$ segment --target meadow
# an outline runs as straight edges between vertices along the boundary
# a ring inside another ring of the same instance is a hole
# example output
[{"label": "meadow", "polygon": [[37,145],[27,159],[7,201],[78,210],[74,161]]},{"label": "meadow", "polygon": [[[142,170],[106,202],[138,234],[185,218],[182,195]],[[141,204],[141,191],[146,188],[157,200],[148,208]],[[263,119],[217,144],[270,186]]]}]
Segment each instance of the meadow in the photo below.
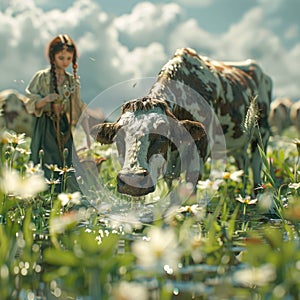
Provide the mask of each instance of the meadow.
[{"label": "meadow", "polygon": [[[189,196],[189,185],[182,180],[175,183],[180,187],[178,196],[184,199],[181,206],[172,206],[164,182],[160,181],[154,194],[138,199],[117,195],[115,178],[116,168],[114,160],[116,150],[96,144],[92,149],[82,153],[82,157],[104,158],[99,167],[99,177],[110,194],[98,192],[95,203],[79,193],[70,194],[66,191],[60,194],[54,192],[54,185],[64,183],[68,174],[74,170],[68,166],[60,169],[55,166],[48,166],[53,172],[58,172],[60,180],[45,180],[40,165],[34,166],[29,161],[29,151],[30,139],[21,134],[4,131],[0,133],[0,299],[42,299],[123,300],[217,299],[300,299],[300,210],[299,183],[300,143],[291,127],[281,137],[271,137],[266,153],[260,151],[263,162],[262,183],[255,196],[251,195],[251,173],[243,183],[241,173],[229,159],[224,171],[216,179],[206,178],[198,182],[196,192]],[[116,201],[117,209],[110,205],[111,201]]]}]

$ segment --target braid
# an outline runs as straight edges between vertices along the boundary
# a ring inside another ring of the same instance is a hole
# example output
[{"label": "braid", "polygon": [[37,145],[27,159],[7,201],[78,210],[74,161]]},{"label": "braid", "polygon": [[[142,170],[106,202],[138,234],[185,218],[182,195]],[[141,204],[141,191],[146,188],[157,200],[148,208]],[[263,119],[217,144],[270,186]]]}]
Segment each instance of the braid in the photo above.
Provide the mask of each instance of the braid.
[{"label": "braid", "polygon": [[75,80],[77,77],[77,70],[78,66],[76,61],[76,57],[73,57],[73,75]]},{"label": "braid", "polygon": [[74,44],[74,43],[73,41],[74,49],[72,62],[73,68],[73,75],[75,80],[77,77],[77,70],[78,66],[77,61],[77,50]]},{"label": "braid", "polygon": [[54,55],[50,54],[50,60],[51,70],[50,68],[51,76],[51,82],[50,89],[50,91],[52,86],[54,92],[58,94],[57,79],[56,75],[55,70]]}]

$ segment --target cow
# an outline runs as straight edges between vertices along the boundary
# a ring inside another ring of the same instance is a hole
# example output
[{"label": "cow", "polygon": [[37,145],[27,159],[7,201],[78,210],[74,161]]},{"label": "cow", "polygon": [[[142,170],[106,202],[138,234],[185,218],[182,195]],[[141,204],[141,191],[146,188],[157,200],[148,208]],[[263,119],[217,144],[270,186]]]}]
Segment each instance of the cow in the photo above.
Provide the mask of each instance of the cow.
[{"label": "cow", "polygon": [[300,99],[296,101],[292,104],[292,105],[290,109],[290,119],[293,126],[295,126],[297,132],[299,137],[300,137]]},{"label": "cow", "polygon": [[12,130],[17,133],[24,133],[28,136],[31,136],[33,122],[34,120],[34,116],[29,114],[26,109],[24,103],[25,96],[14,89],[7,89],[0,92],[0,109],[3,111],[0,115],[0,128],[6,128]]},{"label": "cow", "polygon": [[[234,157],[239,169],[245,168],[248,154],[247,150],[249,145],[251,154],[250,163],[253,173],[253,182],[255,187],[260,184],[261,162],[258,145],[265,151],[270,134],[268,119],[270,108],[272,84],[271,78],[263,72],[259,65],[253,59],[242,62],[222,62],[197,54],[195,50],[188,48],[182,48],[177,50],[173,56],[162,68],[158,74],[157,79],[146,96],[127,101],[123,104],[120,117],[114,122],[102,123],[94,126],[92,133],[97,141],[103,144],[110,144],[115,142],[123,165],[117,176],[117,188],[118,192],[132,196],[141,196],[146,195],[154,191],[159,167],[165,178],[172,179],[180,175],[176,166],[179,158],[178,154],[184,153],[180,163],[187,163],[187,180],[195,183],[202,176],[204,163],[212,153],[214,147],[217,143],[217,137],[225,137],[226,153]],[[253,126],[250,134],[245,133],[244,123],[251,115],[252,111]],[[218,121],[220,126],[214,126]],[[163,157],[166,163],[162,165]],[[155,157],[159,158],[156,164]],[[179,172],[185,171],[182,167]],[[195,154],[195,148],[197,152],[198,158]]]},{"label": "cow", "polygon": [[282,97],[284,98],[279,97],[281,98],[277,98],[271,102],[270,108],[269,123],[271,127],[271,133],[277,135],[281,135],[283,131],[292,125],[290,115],[290,110],[293,103],[293,102],[290,98]]}]

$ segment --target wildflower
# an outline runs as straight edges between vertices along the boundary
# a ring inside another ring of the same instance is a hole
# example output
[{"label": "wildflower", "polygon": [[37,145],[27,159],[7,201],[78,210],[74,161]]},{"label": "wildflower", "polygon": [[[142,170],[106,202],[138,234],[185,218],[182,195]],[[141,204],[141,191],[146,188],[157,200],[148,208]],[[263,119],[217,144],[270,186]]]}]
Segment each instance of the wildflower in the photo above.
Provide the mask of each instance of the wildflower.
[{"label": "wildflower", "polygon": [[50,221],[49,227],[50,233],[51,235],[56,234],[60,234],[62,233],[69,227],[76,224],[80,219],[77,213],[78,212],[73,211],[64,214],[60,216],[51,218]]},{"label": "wildflower", "polygon": [[176,271],[180,257],[180,251],[174,231],[172,229],[168,229],[164,230],[160,228],[154,227],[150,229],[148,235],[149,237],[148,241],[139,240],[133,243],[132,248],[133,252],[137,258],[139,264],[143,267],[156,270],[160,270],[165,267],[171,268]]},{"label": "wildflower", "polygon": [[291,189],[295,189],[295,190],[299,189],[300,185],[300,182],[296,183],[291,183],[287,186]]},{"label": "wildflower", "polygon": [[31,161],[27,164],[25,164],[26,172],[27,177],[28,175],[39,174],[44,175],[44,171],[41,169],[41,165],[40,164],[34,165],[35,164]]},{"label": "wildflower", "polygon": [[222,179],[217,179],[214,181],[208,179],[204,181],[198,181],[197,187],[200,189],[209,189],[215,191],[217,191],[218,190],[220,185],[224,182]]},{"label": "wildflower", "polygon": [[230,172],[224,172],[223,177],[223,178],[227,180],[228,179],[230,179]]},{"label": "wildflower", "polygon": [[263,286],[268,284],[276,279],[276,275],[274,266],[270,264],[266,264],[256,268],[249,268],[241,270],[236,271],[233,277],[236,282],[241,284],[245,286],[253,287],[258,286]]},{"label": "wildflower", "polygon": [[223,179],[227,180],[229,179],[236,182],[241,182],[241,178],[244,173],[244,171],[243,170],[239,170],[237,171],[236,171],[232,173],[228,172],[224,172],[223,175]]},{"label": "wildflower", "polygon": [[59,172],[59,175],[61,175],[72,172],[75,172],[75,169],[72,167],[66,167],[60,168],[56,166],[57,167],[53,170],[56,172]]},{"label": "wildflower", "polygon": [[121,281],[118,285],[114,287],[113,292],[113,299],[118,300],[133,300],[137,299],[142,300],[147,300],[148,298],[148,292],[147,287],[143,285],[138,283]]},{"label": "wildflower", "polygon": [[49,164],[51,165],[46,164],[45,165],[49,170],[53,172],[57,170],[58,168],[58,166],[57,165]]},{"label": "wildflower", "polygon": [[180,222],[184,221],[184,216],[180,213],[179,212],[179,207],[175,206],[173,206],[169,208],[164,217],[165,222],[168,224],[172,226],[177,226],[178,224],[178,222]]},{"label": "wildflower", "polygon": [[253,199],[252,200],[250,196],[248,196],[248,195],[243,198],[240,194],[237,198],[236,196],[236,200],[244,204],[249,205],[256,204],[258,200],[256,199],[258,198]]},{"label": "wildflower", "polygon": [[15,148],[19,145],[20,145],[26,142],[25,139],[25,133],[19,134],[15,133],[11,133],[7,132],[7,135],[9,143]]},{"label": "wildflower", "polygon": [[16,148],[16,149],[20,154],[25,155],[30,155],[31,153],[32,152],[28,149],[26,149],[19,147]]},{"label": "wildflower", "polygon": [[186,206],[180,207],[177,211],[180,213],[187,213],[193,216],[200,217],[202,217],[204,212],[202,206],[201,208],[198,204],[194,204],[190,206]]},{"label": "wildflower", "polygon": [[55,185],[60,184],[60,179],[50,179],[50,180],[46,178],[47,179],[45,179],[47,184],[51,185]]},{"label": "wildflower", "polygon": [[60,193],[58,196],[58,198],[61,202],[62,206],[65,206],[69,204],[80,204],[81,196],[80,192],[75,192],[73,193]]},{"label": "wildflower", "polygon": [[199,263],[204,259],[205,255],[205,251],[202,250],[205,248],[206,243],[206,239],[201,236],[198,234],[195,235],[193,232],[187,229],[183,229],[182,234],[182,238],[181,242],[184,248],[184,253],[190,255],[195,263]]},{"label": "wildflower", "polygon": [[40,174],[31,174],[27,176],[23,177],[15,170],[4,169],[2,175],[2,179],[0,185],[1,188],[4,193],[16,196],[22,198],[27,198],[32,197],[39,193],[47,189],[47,184],[46,186],[45,178]]}]

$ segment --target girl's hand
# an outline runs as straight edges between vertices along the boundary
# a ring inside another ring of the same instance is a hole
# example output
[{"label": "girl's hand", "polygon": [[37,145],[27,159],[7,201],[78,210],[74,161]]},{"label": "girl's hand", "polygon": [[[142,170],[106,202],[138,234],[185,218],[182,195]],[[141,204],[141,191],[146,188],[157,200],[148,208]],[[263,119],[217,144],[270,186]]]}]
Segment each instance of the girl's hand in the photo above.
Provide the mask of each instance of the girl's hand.
[{"label": "girl's hand", "polygon": [[45,98],[47,103],[53,102],[55,101],[60,97],[59,94],[55,93],[50,93],[52,94],[48,94]]},{"label": "girl's hand", "polygon": [[56,93],[52,93],[50,94],[49,94],[40,100],[36,102],[35,107],[36,109],[40,109],[47,105],[47,103],[50,103],[56,101],[58,98],[59,100],[59,95]]}]

